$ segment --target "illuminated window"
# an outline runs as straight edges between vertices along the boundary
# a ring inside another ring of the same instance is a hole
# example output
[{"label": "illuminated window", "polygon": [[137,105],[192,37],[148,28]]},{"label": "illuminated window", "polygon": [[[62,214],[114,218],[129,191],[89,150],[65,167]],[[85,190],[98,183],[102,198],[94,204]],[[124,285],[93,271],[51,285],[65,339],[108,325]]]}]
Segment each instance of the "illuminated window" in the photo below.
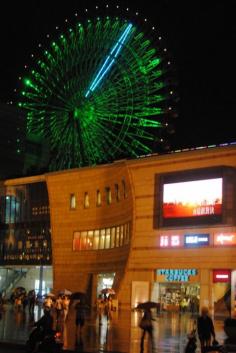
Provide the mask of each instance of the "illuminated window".
[{"label": "illuminated window", "polygon": [[88,250],[98,250],[111,249],[116,247],[120,247],[124,245],[129,243],[129,237],[130,239],[129,230],[130,228],[128,223],[122,225],[111,227],[93,230],[84,231],[80,231],[74,232],[73,243],[73,251]]},{"label": "illuminated window", "polygon": [[89,208],[89,197],[88,192],[85,192],[84,197],[84,208]]},{"label": "illuminated window", "polygon": [[94,233],[93,245],[93,249],[95,250],[99,249],[99,244],[100,232],[99,230],[95,230]]},{"label": "illuminated window", "polygon": [[80,249],[80,232],[76,232],[74,233],[73,246],[73,250],[75,251],[79,251]]},{"label": "illuminated window", "polygon": [[30,241],[27,240],[26,243],[26,249],[30,249],[31,248],[31,244]]},{"label": "illuminated window", "polygon": [[18,241],[18,248],[20,251],[23,247],[23,245],[22,241]]},{"label": "illuminated window", "polygon": [[35,248],[38,248],[39,246],[39,242],[37,241],[35,241]]},{"label": "illuminated window", "polygon": [[120,227],[120,246],[123,246],[124,244],[124,229],[122,224]]},{"label": "illuminated window", "polygon": [[106,231],[105,247],[105,249],[109,249],[110,247],[111,233],[111,229],[109,228],[107,228]]},{"label": "illuminated window", "polygon": [[101,194],[100,190],[97,190],[96,207],[97,205],[97,207],[101,206]]},{"label": "illuminated window", "polygon": [[116,228],[116,247],[119,247],[120,245],[120,228],[118,225]]},{"label": "illuminated window", "polygon": [[93,248],[93,229],[92,231],[88,231],[87,240],[87,249],[89,250]]},{"label": "illuminated window", "polygon": [[111,229],[111,248],[114,248],[115,246],[115,241],[116,229],[117,228],[113,227]]},{"label": "illuminated window", "polygon": [[71,194],[70,197],[70,209],[75,209],[76,207],[76,198],[75,194]]},{"label": "illuminated window", "polygon": [[80,250],[86,250],[87,248],[87,243],[86,239],[87,237],[87,231],[83,231],[81,232],[80,241]]},{"label": "illuminated window", "polygon": [[111,196],[111,191],[110,187],[106,187],[105,189],[106,193],[106,202],[108,205],[111,204],[112,199]]},{"label": "illuminated window", "polygon": [[115,184],[115,197],[117,202],[121,201],[120,200],[120,194],[119,185],[117,184]]},{"label": "illuminated window", "polygon": [[100,236],[99,249],[104,249],[105,245],[105,229],[101,229]]}]

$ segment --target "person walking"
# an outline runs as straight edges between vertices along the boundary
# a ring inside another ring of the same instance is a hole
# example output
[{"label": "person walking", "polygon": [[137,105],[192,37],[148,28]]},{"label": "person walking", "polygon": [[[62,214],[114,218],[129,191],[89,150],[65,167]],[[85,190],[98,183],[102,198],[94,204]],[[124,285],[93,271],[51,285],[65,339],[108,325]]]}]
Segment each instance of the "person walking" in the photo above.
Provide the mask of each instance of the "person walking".
[{"label": "person walking", "polygon": [[201,353],[204,353],[206,348],[210,346],[211,344],[211,335],[215,341],[215,332],[213,322],[210,316],[209,317],[209,312],[207,307],[202,307],[201,311],[201,315],[199,316],[197,320],[197,324],[198,336],[200,341],[201,347]]},{"label": "person walking", "polygon": [[139,327],[143,330],[141,338],[140,349],[140,353],[143,353],[144,351],[144,341],[146,333],[147,332],[152,344],[153,344],[153,327],[152,322],[153,318],[152,317],[151,311],[150,309],[146,309],[140,322]]},{"label": "person walking", "polygon": [[76,314],[75,318],[76,330],[76,342],[78,345],[78,342],[82,341],[82,330],[84,326],[85,322],[85,305],[80,302],[78,302],[75,306]]}]

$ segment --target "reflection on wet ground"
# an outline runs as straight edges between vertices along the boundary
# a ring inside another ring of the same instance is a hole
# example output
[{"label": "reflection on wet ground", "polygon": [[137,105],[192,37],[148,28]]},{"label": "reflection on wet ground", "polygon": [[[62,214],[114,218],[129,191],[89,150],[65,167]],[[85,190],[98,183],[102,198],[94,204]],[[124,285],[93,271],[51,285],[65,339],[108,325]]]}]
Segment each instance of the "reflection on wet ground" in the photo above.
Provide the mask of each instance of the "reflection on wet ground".
[{"label": "reflection on wet ground", "polygon": [[[96,313],[89,314],[81,335],[76,334],[75,317],[75,309],[72,307],[69,312],[68,318],[65,325],[61,319],[58,325],[63,332],[64,348],[78,352],[92,352],[103,351],[131,353],[140,353],[140,348],[141,330],[138,325],[141,316],[141,312],[114,312],[111,319],[107,320],[107,316],[103,316],[100,323]],[[154,331],[153,348],[147,337],[145,338],[144,353],[182,353],[187,342],[187,335],[192,329],[196,318],[188,313],[178,314],[180,313],[168,313],[164,312],[157,316],[153,322]],[[32,328],[34,323],[33,318],[28,315],[28,311],[15,311],[10,305],[5,307],[0,319],[0,341],[5,342],[25,343]],[[221,344],[225,337],[223,330],[223,320],[215,320],[215,324],[217,339]],[[42,314],[42,310],[35,307],[34,319],[36,322]],[[199,341],[197,352],[199,352]]]}]

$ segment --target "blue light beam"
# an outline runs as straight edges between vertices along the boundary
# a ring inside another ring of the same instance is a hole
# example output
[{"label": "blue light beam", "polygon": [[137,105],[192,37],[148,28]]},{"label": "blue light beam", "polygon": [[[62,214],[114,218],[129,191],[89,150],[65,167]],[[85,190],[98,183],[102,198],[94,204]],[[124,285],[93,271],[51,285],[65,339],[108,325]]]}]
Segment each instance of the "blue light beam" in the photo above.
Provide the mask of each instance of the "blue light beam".
[{"label": "blue light beam", "polygon": [[121,50],[124,43],[127,37],[131,30],[133,24],[129,24],[127,28],[124,31],[106,58],[105,61],[99,71],[95,78],[91,84],[85,95],[86,99],[88,97],[90,93],[94,91],[98,85],[114,63],[116,58]]}]

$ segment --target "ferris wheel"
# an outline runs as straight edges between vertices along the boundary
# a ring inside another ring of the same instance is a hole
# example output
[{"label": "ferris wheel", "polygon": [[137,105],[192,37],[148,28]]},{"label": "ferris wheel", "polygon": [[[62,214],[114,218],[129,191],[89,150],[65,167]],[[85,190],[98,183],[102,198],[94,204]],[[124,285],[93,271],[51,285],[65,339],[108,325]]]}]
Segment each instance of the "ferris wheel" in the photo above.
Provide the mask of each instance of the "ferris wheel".
[{"label": "ferris wheel", "polygon": [[170,62],[166,59],[165,52],[145,32],[135,21],[120,17],[101,16],[79,22],[61,34],[45,49],[40,58],[24,78],[19,106],[27,110],[27,132],[36,136],[40,139],[48,141],[50,152],[50,170],[57,170],[96,164],[110,161],[123,157],[135,157],[152,153],[153,141],[158,141],[159,131],[164,129],[168,126],[166,118],[171,109],[172,94],[168,79],[169,67]]}]

